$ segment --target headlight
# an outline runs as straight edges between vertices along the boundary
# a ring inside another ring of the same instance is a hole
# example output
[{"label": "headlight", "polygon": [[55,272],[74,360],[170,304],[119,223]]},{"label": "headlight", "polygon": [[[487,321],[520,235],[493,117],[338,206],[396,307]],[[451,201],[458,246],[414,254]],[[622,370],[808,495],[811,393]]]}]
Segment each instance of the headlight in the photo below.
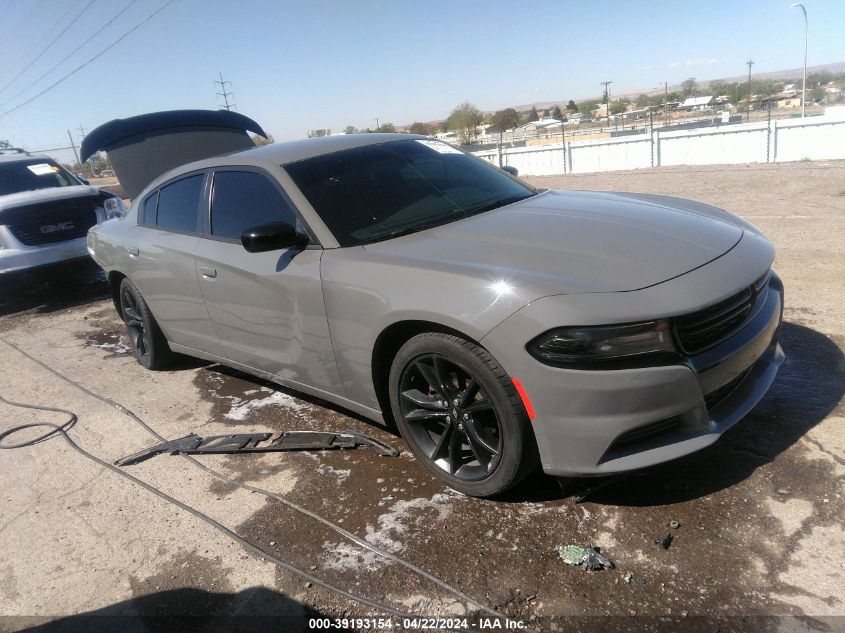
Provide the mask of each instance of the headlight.
[{"label": "headlight", "polygon": [[118,197],[112,197],[104,200],[103,206],[105,213],[107,219],[119,218],[124,216],[126,212],[126,209],[122,199]]},{"label": "headlight", "polygon": [[631,361],[635,363],[646,356],[651,361],[674,359],[679,358],[673,342],[668,321],[653,321],[645,323],[622,325],[575,327],[565,327],[552,330],[537,337],[527,345],[528,351],[537,359],[547,364],[564,367],[572,367]]}]

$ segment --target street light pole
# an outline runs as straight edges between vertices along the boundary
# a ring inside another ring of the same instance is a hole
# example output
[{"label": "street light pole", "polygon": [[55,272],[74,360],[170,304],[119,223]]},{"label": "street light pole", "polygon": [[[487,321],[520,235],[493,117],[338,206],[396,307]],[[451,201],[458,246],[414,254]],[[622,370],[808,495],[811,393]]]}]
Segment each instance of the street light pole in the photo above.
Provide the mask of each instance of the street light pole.
[{"label": "street light pole", "polygon": [[806,95],[806,77],[807,61],[808,39],[808,19],[805,7],[800,3],[793,3],[789,6],[792,8],[797,7],[801,9],[804,17],[804,60],[802,84],[802,119],[805,115]]},{"label": "street light pole", "polygon": [[755,62],[751,58],[746,62],[748,66],[748,83],[747,106],[747,110],[746,123],[750,122],[751,100],[751,68]]}]

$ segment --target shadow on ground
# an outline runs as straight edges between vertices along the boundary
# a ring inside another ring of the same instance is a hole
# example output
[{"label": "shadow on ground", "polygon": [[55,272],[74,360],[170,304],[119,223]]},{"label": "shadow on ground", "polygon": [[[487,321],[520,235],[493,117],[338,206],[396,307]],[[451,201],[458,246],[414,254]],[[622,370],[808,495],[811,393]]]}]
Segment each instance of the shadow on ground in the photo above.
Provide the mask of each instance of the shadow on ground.
[{"label": "shadow on ground", "polygon": [[[15,630],[37,633],[128,633],[202,631],[209,633],[247,633],[278,632],[295,633],[312,630],[308,620],[325,616],[300,602],[268,588],[256,587],[236,593],[221,593],[192,588],[183,588],[161,591],[119,602],[100,609],[44,622],[44,617],[35,623],[35,618],[18,618]],[[13,624],[9,617],[4,624]]]},{"label": "shadow on ground", "polygon": [[109,297],[108,288],[103,271],[90,259],[71,262],[67,262],[30,271],[10,273],[4,273],[2,277],[3,291],[0,295],[0,316],[29,312],[48,313],[88,304]]}]

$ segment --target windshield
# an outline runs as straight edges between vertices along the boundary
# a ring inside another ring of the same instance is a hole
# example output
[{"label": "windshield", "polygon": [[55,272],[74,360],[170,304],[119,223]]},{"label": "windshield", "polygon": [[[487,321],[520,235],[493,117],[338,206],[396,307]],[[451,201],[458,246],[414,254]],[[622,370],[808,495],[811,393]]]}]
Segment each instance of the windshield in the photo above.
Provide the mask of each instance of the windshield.
[{"label": "windshield", "polygon": [[43,159],[28,160],[7,162],[0,162],[0,195],[5,195],[32,190],[79,185],[79,181],[68,172],[52,161]]},{"label": "windshield", "polygon": [[535,195],[536,191],[488,164],[469,156],[447,144],[429,139],[408,139],[351,149],[307,159],[284,167],[343,247],[390,238],[443,224],[476,213],[487,211]]}]

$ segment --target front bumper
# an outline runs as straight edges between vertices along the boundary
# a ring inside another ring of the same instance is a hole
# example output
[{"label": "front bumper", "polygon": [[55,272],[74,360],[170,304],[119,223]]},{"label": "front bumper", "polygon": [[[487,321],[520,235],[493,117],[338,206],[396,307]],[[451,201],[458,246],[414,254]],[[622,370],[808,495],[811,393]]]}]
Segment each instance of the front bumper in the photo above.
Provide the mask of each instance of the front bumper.
[{"label": "front bumper", "polygon": [[85,237],[56,243],[37,246],[26,246],[17,241],[11,234],[5,226],[0,226],[0,274],[33,269],[65,261],[88,257]]},{"label": "front bumper", "polygon": [[[613,370],[575,370],[552,367],[539,362],[523,349],[514,354],[512,346],[506,351],[507,342],[520,327],[519,318],[532,320],[530,306],[522,317],[516,316],[489,334],[481,341],[498,358],[507,357],[506,370],[521,381],[536,412],[534,428],[544,471],[557,476],[603,475],[632,470],[668,461],[699,450],[715,442],[722,433],[745,416],[766,393],[785,357],[778,341],[783,309],[783,286],[773,273],[767,293],[762,296],[751,317],[727,339],[710,349],[675,365]],[[577,303],[577,296],[567,298]]]}]

